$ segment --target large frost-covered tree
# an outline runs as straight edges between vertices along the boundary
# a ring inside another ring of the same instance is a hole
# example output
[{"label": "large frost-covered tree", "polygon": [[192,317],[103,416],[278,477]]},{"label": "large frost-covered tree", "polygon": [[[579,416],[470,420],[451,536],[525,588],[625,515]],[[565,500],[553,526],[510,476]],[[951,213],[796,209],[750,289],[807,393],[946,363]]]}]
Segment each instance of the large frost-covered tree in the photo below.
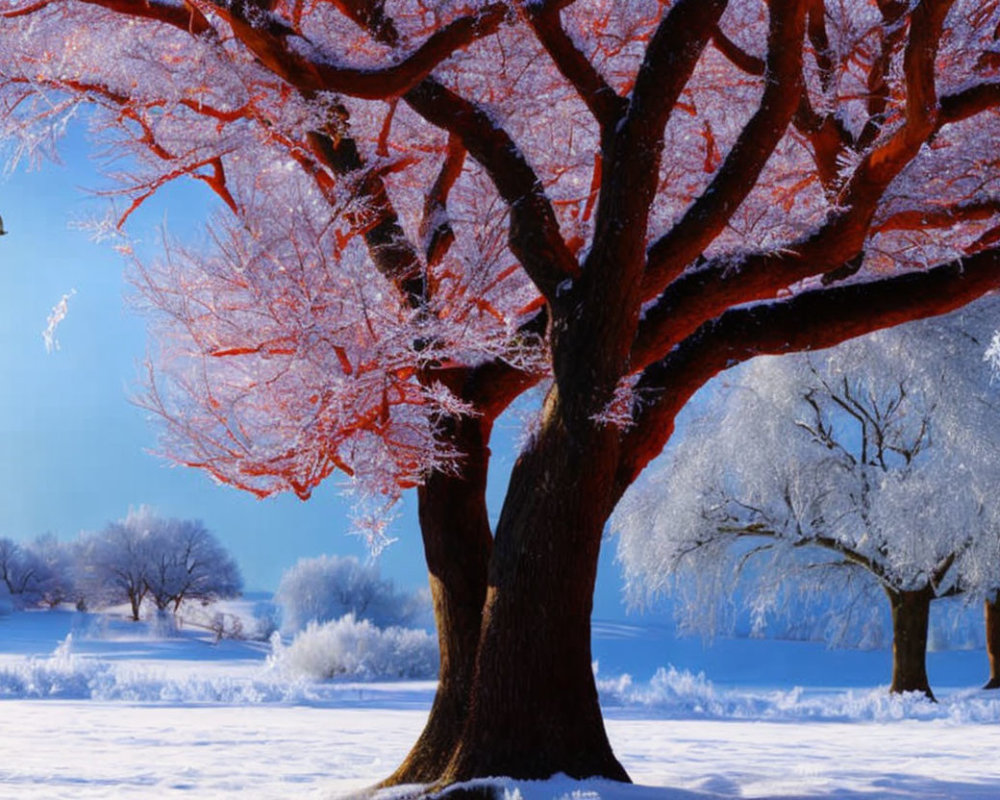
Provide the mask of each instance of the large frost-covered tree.
[{"label": "large frost-covered tree", "polygon": [[1000,410],[1000,394],[983,359],[999,307],[991,300],[954,314],[881,331],[821,353],[755,359],[721,389],[656,468],[634,485],[615,511],[620,556],[633,594],[675,589],[687,596],[680,604],[681,616],[698,627],[712,624],[718,613],[714,603],[744,577],[743,600],[761,622],[774,613],[794,613],[795,587],[824,594],[832,612],[863,618],[858,608],[876,609],[867,590],[880,586],[890,601],[893,633],[892,692],[921,691],[932,697],[925,665],[930,605],[934,599],[961,595],[981,601],[993,599],[1000,584],[1000,505],[994,493],[1000,477],[996,420]]},{"label": "large frost-covered tree", "polygon": [[[158,187],[183,176],[200,180],[221,199],[209,246],[171,245],[160,263],[143,266],[138,283],[161,320],[149,402],[167,421],[173,455],[258,495],[289,489],[303,496],[335,470],[351,475],[375,513],[360,520],[378,540],[380,500],[415,485],[442,653],[440,686],[424,734],[390,781],[448,782],[484,775],[546,776],[555,772],[627,778],[606,740],[590,663],[589,618],[602,529],[619,497],[671,435],[674,415],[710,376],[753,355],[830,345],[857,334],[958,307],[997,285],[998,6],[981,0],[730,0],[541,0],[508,2],[392,0],[7,0],[0,40],[0,101],[7,131],[25,151],[45,149],[82,104],[90,104],[95,137],[109,145],[125,202],[118,223]],[[534,430],[513,470],[499,522],[491,529],[484,494],[492,424],[513,399],[540,381],[551,381]]]}]

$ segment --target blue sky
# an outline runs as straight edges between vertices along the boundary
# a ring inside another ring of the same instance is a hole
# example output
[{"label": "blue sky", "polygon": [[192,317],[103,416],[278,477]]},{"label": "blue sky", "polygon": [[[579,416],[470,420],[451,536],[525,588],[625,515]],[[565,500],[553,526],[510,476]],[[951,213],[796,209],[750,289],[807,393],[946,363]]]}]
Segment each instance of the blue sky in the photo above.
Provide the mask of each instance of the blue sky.
[{"label": "blue sky", "polygon": [[[2,280],[0,323],[0,535],[26,541],[49,531],[65,541],[123,516],[131,505],[149,504],[165,515],[202,519],[234,554],[243,569],[247,588],[274,589],[283,571],[301,557],[333,552],[368,557],[364,543],[349,534],[348,504],[334,480],[329,480],[305,503],[289,495],[263,500],[213,482],[202,472],[170,465],[156,454],[157,425],[127,398],[139,388],[140,367],[147,347],[144,321],[125,308],[124,260],[106,243],[97,244],[72,224],[101,214],[107,201],[91,192],[103,181],[88,156],[89,148],[82,130],[71,130],[61,149],[63,163],[29,170],[20,167],[0,182],[0,211],[10,235],[0,238],[0,273]],[[209,208],[210,196],[202,184],[186,180],[153,197],[130,221],[130,233],[153,252],[162,224],[180,235],[197,235]],[[392,534],[400,539],[378,559],[383,573],[405,588],[427,585],[412,493],[404,501]],[[494,444],[490,513],[497,516],[508,469],[513,462],[514,424],[501,422]],[[620,612],[618,573],[606,552],[599,580],[597,613],[607,616]],[[47,354],[42,334],[54,305],[69,291],[68,314],[55,331],[60,349]]]}]

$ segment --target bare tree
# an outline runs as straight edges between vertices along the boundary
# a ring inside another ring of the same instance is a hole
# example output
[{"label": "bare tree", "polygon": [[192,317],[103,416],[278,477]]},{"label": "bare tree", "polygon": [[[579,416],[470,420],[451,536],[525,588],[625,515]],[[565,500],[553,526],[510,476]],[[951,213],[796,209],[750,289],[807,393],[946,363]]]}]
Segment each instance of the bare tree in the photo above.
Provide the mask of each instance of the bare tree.
[{"label": "bare tree", "polygon": [[242,580],[237,565],[215,538],[200,521],[162,518],[146,506],[131,510],[124,519],[110,523],[101,531],[84,538],[81,544],[81,589],[90,604],[128,603],[133,620],[139,621],[142,602],[148,597],[161,613],[171,607],[176,612],[184,598],[210,600],[238,595],[242,588]]},{"label": "bare tree", "polygon": [[121,603],[128,603],[132,619],[138,622],[143,601],[148,591],[146,579],[150,563],[147,537],[142,529],[129,525],[127,519],[108,524],[103,530],[84,539],[81,544],[80,586],[87,605],[92,606]]}]

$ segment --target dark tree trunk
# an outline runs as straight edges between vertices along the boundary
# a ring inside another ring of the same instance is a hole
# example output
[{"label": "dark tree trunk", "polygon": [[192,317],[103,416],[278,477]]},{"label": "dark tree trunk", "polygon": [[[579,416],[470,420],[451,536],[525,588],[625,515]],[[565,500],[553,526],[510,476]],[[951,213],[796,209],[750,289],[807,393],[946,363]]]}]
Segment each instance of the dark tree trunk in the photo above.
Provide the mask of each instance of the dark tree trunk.
[{"label": "dark tree trunk", "polygon": [[604,523],[609,512],[610,478],[614,471],[618,430],[591,427],[583,436],[569,435],[550,406],[559,404],[550,395],[544,428],[515,464],[495,540],[469,716],[453,757],[441,780],[445,783],[499,775],[528,779],[546,778],[559,771],[574,777],[600,776],[625,781],[629,778],[612,752],[603,723],[591,664],[590,618],[597,561]]},{"label": "dark tree trunk", "polygon": [[985,628],[986,634],[986,644],[989,666],[989,680],[983,689],[995,689],[1000,688],[1000,651],[1000,596],[994,596],[993,600],[985,600],[984,605]]},{"label": "dark tree trunk", "polygon": [[930,604],[935,595],[930,587],[915,591],[897,591],[886,589],[892,608],[893,636],[893,672],[890,692],[897,693],[917,691],[924,693],[931,700],[935,699],[929,685],[926,669],[926,655]]},{"label": "dark tree trunk", "polygon": [[382,785],[434,782],[440,777],[455,748],[466,721],[487,586],[486,581],[492,541],[485,499],[485,493],[489,451],[487,446],[490,424],[483,419],[462,418],[451,425],[449,440],[464,454],[458,475],[434,473],[418,491],[419,515],[439,640],[440,660],[439,686],[424,731],[402,764]]}]

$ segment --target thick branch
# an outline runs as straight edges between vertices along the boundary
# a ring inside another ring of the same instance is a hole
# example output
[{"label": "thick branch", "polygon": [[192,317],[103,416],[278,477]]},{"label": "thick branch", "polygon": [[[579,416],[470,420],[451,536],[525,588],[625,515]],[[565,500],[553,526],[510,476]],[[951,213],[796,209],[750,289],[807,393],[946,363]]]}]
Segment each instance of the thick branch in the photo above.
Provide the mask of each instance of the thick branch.
[{"label": "thick branch", "polygon": [[799,105],[799,98],[802,91],[802,44],[805,27],[805,0],[775,0],[771,4],[764,92],[757,110],[745,126],[709,185],[675,226],[649,248],[646,272],[643,283],[643,298],[653,298],[717,237],[733,214],[755,186],[764,167],[783,135]]},{"label": "thick branch", "polygon": [[1000,286],[1000,250],[996,248],[928,270],[878,280],[812,290],[783,300],[732,309],[700,327],[665,357],[646,368],[636,388],[638,403],[635,423],[625,436],[619,472],[620,489],[624,490],[652,458],[659,453],[673,429],[675,416],[696,390],[721,371],[758,355],[779,354],[830,347],[847,339],[905,322],[947,313]]},{"label": "thick branch", "polygon": [[578,48],[562,27],[557,9],[532,4],[528,6],[529,19],[536,34],[562,75],[573,85],[606,134],[612,130],[627,109],[627,102],[607,83],[594,66]]},{"label": "thick branch", "polygon": [[472,157],[484,167],[502,197],[510,207],[509,242],[511,249],[539,290],[550,302],[555,299],[557,287],[562,281],[579,274],[579,264],[561,235],[555,213],[535,172],[510,136],[481,108],[456,94],[431,77],[405,95],[404,100],[424,119],[458,138]]},{"label": "thick branch", "polygon": [[912,209],[892,214],[873,227],[873,231],[880,232],[895,230],[925,230],[929,228],[950,228],[960,222],[966,222],[988,220],[1000,213],[1000,198],[991,198],[987,200],[978,200],[954,205],[922,209]]},{"label": "thick branch", "polygon": [[938,126],[963,120],[989,109],[1000,107],[1000,82],[983,82],[948,95],[940,97],[940,110],[938,120]]},{"label": "thick branch", "polygon": [[460,49],[467,46],[477,39],[495,32],[506,16],[506,4],[494,3],[473,14],[458,18],[435,32],[410,55],[389,67],[378,69],[363,69],[335,66],[324,60],[306,58],[289,47],[282,29],[259,26],[242,14],[235,4],[219,6],[219,12],[229,23],[237,37],[266,67],[302,91],[329,91],[366,99],[384,99],[403,95],[429,75],[436,66]]},{"label": "thick branch", "polygon": [[[651,39],[638,72],[627,112],[605,152],[603,178],[598,198],[593,246],[585,264],[583,295],[595,308],[605,303],[613,307],[633,308],[637,305],[639,284],[644,263],[644,247],[650,209],[657,189],[663,144],[663,131],[681,93],[688,82],[727,4],[726,0],[678,0],[661,20]],[[599,331],[594,335],[607,338],[605,332]]]}]

